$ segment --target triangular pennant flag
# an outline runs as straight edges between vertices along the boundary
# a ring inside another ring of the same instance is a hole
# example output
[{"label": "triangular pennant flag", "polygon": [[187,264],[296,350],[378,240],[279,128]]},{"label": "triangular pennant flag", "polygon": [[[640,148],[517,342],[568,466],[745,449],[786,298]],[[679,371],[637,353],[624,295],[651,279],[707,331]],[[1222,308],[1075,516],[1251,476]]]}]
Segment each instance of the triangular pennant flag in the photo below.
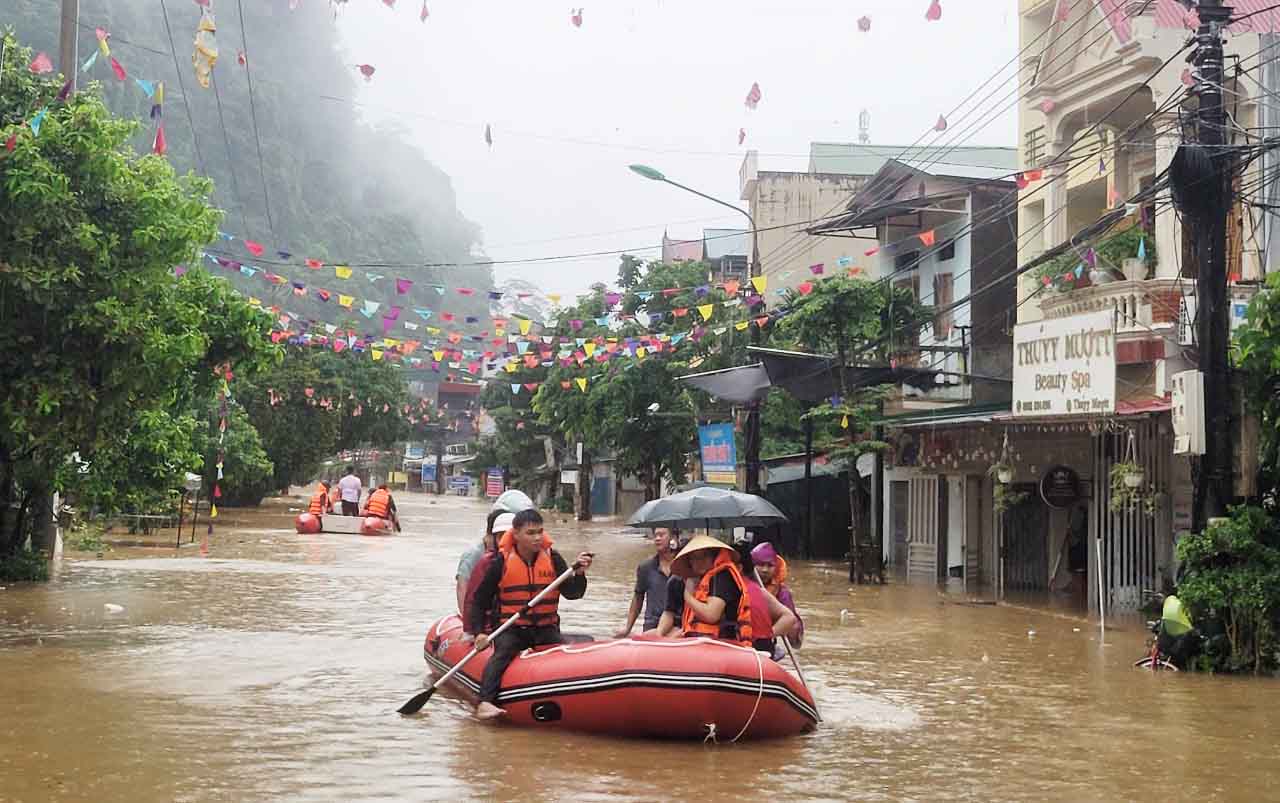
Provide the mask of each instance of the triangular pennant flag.
[{"label": "triangular pennant flag", "polygon": [[935,230],[931,229],[930,230],[918,233],[918,236],[923,245],[927,247],[931,247],[935,244],[936,238]]},{"label": "triangular pennant flag", "polygon": [[521,319],[519,322],[519,330],[521,335],[528,335],[532,325],[532,321],[528,319]]},{"label": "triangular pennant flag", "polygon": [[704,304],[697,307],[698,312],[703,316],[703,320],[709,320],[714,311],[714,304]]},{"label": "triangular pennant flag", "polygon": [[751,284],[757,293],[763,293],[766,291],[768,283],[768,277],[766,276],[751,277]]},{"label": "triangular pennant flag", "polygon": [[586,392],[588,379],[583,377],[579,377],[574,380],[582,392]]},{"label": "triangular pennant flag", "polygon": [[511,393],[514,395],[518,395],[522,386],[518,383],[510,383]]},{"label": "triangular pennant flag", "polygon": [[346,308],[350,308],[354,301],[354,297],[347,295],[343,295],[339,294],[339,304]]},{"label": "triangular pennant flag", "polygon": [[823,275],[825,268],[824,263],[818,263],[809,267],[812,275]]},{"label": "triangular pennant flag", "polygon": [[812,291],[814,286],[812,282],[806,281],[798,284],[797,289],[802,296],[807,295]]},{"label": "triangular pennant flag", "polygon": [[343,265],[335,265],[335,274],[337,278],[346,279],[350,278],[353,272],[351,268]]}]

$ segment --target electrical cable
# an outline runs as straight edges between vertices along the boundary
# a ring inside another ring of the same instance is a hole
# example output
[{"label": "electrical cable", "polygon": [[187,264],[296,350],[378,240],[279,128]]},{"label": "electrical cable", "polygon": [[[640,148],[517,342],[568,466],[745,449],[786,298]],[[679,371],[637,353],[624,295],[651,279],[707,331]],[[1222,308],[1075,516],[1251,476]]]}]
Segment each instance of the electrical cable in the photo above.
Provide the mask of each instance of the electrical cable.
[{"label": "electrical cable", "polygon": [[264,208],[268,225],[268,230],[273,243],[278,243],[274,230],[270,200],[265,173],[258,123],[256,116],[256,107],[254,99],[252,70],[247,42],[247,35],[242,6],[242,0],[236,0],[239,20],[243,52],[246,60],[245,73],[248,89],[248,95],[261,179],[264,195]]},{"label": "electrical cable", "polygon": [[193,119],[190,98],[185,89],[185,83],[182,76],[182,70],[177,59],[175,45],[167,11],[167,0],[161,0],[162,16],[170,44],[170,50],[168,54],[172,57],[179,86],[183,99],[183,104],[191,132],[194,150],[201,175],[208,175],[204,162],[199,144],[197,131]]}]

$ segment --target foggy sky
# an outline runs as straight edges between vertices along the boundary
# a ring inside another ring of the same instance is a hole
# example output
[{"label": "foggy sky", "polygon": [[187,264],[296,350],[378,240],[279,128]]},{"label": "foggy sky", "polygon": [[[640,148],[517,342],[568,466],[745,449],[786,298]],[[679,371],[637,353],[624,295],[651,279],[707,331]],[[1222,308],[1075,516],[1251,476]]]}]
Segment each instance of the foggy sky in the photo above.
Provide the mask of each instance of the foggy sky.
[{"label": "foggy sky", "polygon": [[[393,10],[374,0],[351,0],[335,21],[353,64],[370,63],[378,69],[372,81],[360,84],[355,112],[375,123],[394,120],[452,178],[461,212],[482,227],[484,252],[495,261],[622,249],[653,259],[664,228],[674,237],[698,238],[703,227],[746,225],[740,215],[661,183],[647,181],[626,170],[630,162],[654,165],[670,178],[739,205],[738,168],[748,147],[761,151],[760,169],[805,170],[810,141],[856,141],[858,111],[870,111],[873,144],[908,145],[1017,53],[1017,13],[1015,0],[943,0],[940,22],[925,21],[928,0],[611,0],[584,5],[582,28],[570,25],[570,6],[539,0],[428,0],[430,17],[419,23],[420,0],[399,0]],[[614,282],[618,257],[604,256],[546,263],[495,267],[496,278],[523,277],[550,292],[577,293],[595,281]],[[1016,115],[1011,107],[964,144],[1016,146]],[[1013,71],[1008,68],[989,107],[1008,107]],[[754,112],[742,103],[754,80],[764,97]],[[297,13],[326,13],[318,0],[305,0]],[[858,33],[855,20],[866,13],[873,20],[870,34]],[[492,149],[482,139],[486,122],[493,127]],[[737,146],[738,127],[747,129],[746,144]]]}]

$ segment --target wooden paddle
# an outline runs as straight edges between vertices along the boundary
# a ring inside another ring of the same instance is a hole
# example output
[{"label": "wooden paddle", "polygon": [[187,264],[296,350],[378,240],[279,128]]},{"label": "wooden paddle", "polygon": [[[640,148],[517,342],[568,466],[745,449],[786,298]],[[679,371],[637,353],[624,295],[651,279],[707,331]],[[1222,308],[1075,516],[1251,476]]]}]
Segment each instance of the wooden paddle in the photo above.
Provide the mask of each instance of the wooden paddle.
[{"label": "wooden paddle", "polygon": [[[430,687],[409,700],[396,711],[403,715],[414,714],[421,710],[435,692],[449,680],[480,652],[480,648],[474,648]],[[548,594],[570,578],[581,565],[576,562],[523,606],[520,611],[514,614],[489,635],[489,645],[500,634],[515,623],[521,616],[526,614]]]}]

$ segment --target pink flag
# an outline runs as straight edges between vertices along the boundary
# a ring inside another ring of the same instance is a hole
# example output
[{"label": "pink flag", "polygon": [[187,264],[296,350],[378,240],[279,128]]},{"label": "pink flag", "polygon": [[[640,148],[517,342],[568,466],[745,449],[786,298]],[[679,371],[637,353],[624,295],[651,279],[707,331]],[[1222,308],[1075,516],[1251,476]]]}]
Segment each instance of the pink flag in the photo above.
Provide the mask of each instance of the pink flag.
[{"label": "pink flag", "polygon": [[361,64],[356,66],[364,77],[366,81],[370,81],[376,70],[375,67],[369,64]]},{"label": "pink flag", "polygon": [[318,269],[322,268],[324,263],[319,260],[311,258],[306,258],[305,261],[306,266],[311,269]]},{"label": "pink flag", "polygon": [[750,109],[754,110],[762,98],[762,94],[758,82],[753,82],[752,86],[745,99],[745,105]]},{"label": "pink flag", "polygon": [[947,126],[947,122],[945,116],[941,115],[940,114],[934,126],[934,130],[940,132],[946,130]]},{"label": "pink flag", "polygon": [[153,144],[153,152],[158,155],[164,155],[167,150],[167,144],[164,133],[163,123],[157,125],[156,133]]},{"label": "pink flag", "polygon": [[806,281],[797,285],[797,289],[801,295],[808,295],[812,291],[814,286],[812,282]]},{"label": "pink flag", "polygon": [[583,21],[583,8],[578,8],[571,13],[571,21],[575,28],[580,28]]},{"label": "pink flag", "polygon": [[425,22],[429,15],[427,4],[424,0],[420,14],[420,21]]},{"label": "pink flag", "polygon": [[1043,114],[1050,114],[1056,106],[1056,102],[1051,99],[1046,98],[1040,102],[1039,107]]},{"label": "pink flag", "polygon": [[397,293],[402,295],[408,292],[413,283],[411,280],[397,277],[396,284]]},{"label": "pink flag", "polygon": [[264,251],[264,246],[254,241],[245,239],[243,243],[246,249],[251,252],[255,256],[261,256]]},{"label": "pink flag", "polygon": [[932,0],[931,4],[926,12],[925,18],[930,21],[936,21],[940,19],[942,15],[942,9],[940,4],[940,0]]},{"label": "pink flag", "polygon": [[871,25],[871,18],[864,15],[857,20],[857,27],[860,32],[869,32]]},{"label": "pink flag", "polygon": [[53,72],[53,66],[49,56],[44,52],[39,52],[29,64],[29,71],[35,74],[44,74]]},{"label": "pink flag", "polygon": [[738,145],[742,145],[744,143],[746,136],[746,132],[744,128],[740,128],[738,134]]},{"label": "pink flag", "polygon": [[127,75],[125,70],[115,57],[110,57],[110,63],[111,67],[117,79],[122,81],[126,79]]}]

